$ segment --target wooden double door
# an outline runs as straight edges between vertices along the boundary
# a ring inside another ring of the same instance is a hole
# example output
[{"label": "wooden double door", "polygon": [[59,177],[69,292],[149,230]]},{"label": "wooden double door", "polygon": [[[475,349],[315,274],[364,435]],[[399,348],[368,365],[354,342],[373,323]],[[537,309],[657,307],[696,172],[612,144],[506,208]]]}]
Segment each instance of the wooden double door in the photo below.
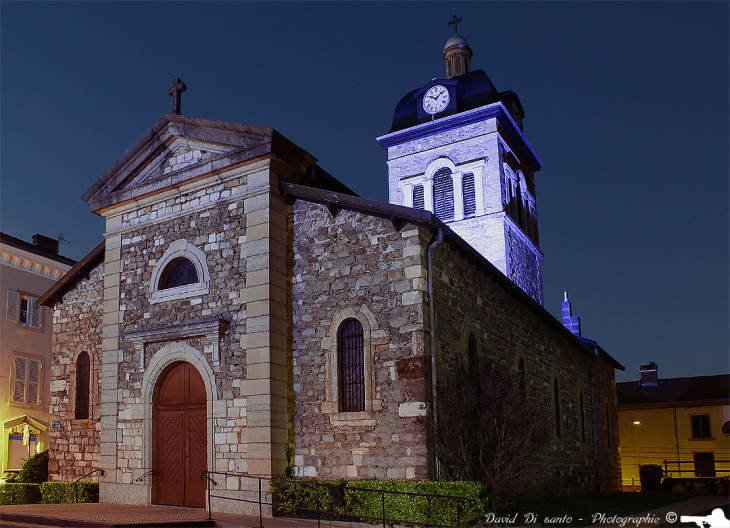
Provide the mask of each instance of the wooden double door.
[{"label": "wooden double door", "polygon": [[206,412],[207,400],[204,382],[196,370],[190,363],[181,363],[174,366],[164,378],[160,386],[159,397],[155,406],[157,414],[158,504],[192,507],[205,507],[207,483],[200,478],[201,472],[207,470],[207,419]]}]

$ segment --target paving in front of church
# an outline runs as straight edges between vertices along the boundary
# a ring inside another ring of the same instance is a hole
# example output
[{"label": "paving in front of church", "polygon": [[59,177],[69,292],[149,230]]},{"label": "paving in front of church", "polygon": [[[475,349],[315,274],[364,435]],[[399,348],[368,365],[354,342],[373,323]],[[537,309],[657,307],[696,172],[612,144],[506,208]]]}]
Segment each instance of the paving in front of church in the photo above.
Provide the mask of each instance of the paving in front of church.
[{"label": "paving in front of church", "polygon": [[[180,527],[257,528],[261,526],[258,516],[212,512],[213,520],[208,520],[208,512],[204,509],[163,506],[144,506],[88,503],[76,504],[40,504],[5,506],[0,507],[0,527],[41,527],[105,528],[120,527],[128,528],[148,526]],[[295,520],[263,517],[263,528],[296,528],[317,527],[317,520]],[[321,521],[321,528],[355,528],[372,526],[362,523],[352,523],[332,521]]]}]

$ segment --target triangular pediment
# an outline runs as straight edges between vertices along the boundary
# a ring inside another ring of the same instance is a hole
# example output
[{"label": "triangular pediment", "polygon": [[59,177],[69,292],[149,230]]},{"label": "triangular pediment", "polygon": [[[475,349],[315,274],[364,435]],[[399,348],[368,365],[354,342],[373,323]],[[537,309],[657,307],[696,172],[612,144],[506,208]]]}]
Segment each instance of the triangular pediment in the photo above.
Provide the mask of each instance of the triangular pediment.
[{"label": "triangular pediment", "polygon": [[86,191],[82,198],[89,203],[91,210],[95,211],[176,185],[227,164],[237,163],[271,152],[272,139],[275,133],[273,129],[172,114],[166,114],[154,125]]}]

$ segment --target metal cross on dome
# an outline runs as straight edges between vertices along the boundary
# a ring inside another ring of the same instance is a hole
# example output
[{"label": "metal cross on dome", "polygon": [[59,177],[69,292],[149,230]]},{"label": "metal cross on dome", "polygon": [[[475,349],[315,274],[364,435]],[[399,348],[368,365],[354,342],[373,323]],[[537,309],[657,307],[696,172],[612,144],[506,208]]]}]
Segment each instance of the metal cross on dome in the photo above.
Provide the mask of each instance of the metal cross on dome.
[{"label": "metal cross on dome", "polygon": [[454,7],[454,12],[453,19],[447,24],[455,26],[454,27],[455,36],[457,33],[457,24],[461,22],[463,20],[457,16],[455,12],[455,8]]},{"label": "metal cross on dome", "polygon": [[179,78],[175,78],[173,82],[173,86],[168,89],[168,93],[172,98],[172,113],[180,115],[181,113],[181,99],[182,93],[186,91],[187,85]]}]

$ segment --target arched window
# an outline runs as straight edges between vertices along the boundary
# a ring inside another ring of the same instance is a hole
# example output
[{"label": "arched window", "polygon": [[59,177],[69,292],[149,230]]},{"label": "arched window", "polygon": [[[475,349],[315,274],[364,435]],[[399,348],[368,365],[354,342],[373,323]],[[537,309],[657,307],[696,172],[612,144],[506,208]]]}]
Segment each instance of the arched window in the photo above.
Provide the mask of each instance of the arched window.
[{"label": "arched window", "polygon": [[166,266],[161,275],[158,289],[161,290],[197,283],[199,281],[196,269],[193,263],[189,260],[183,257],[179,257],[174,259]]},{"label": "arched window", "polygon": [[343,321],[338,330],[339,395],[340,411],[345,412],[357,412],[365,410],[365,391],[363,345],[363,329],[361,323],[356,319],[350,318]]},{"label": "arched window", "polygon": [[463,204],[463,213],[464,217],[474,216],[476,208],[475,199],[475,192],[474,173],[468,173],[463,175],[462,182]]},{"label": "arched window", "polygon": [[519,384],[520,393],[524,398],[526,395],[526,376],[525,365],[524,361],[521,357],[518,364],[518,368]]},{"label": "arched window", "polygon": [[75,419],[89,419],[90,395],[90,359],[87,352],[83,351],[79,355],[76,362],[76,377],[75,400]]},{"label": "arched window", "polygon": [[413,188],[413,207],[417,209],[421,209],[421,210],[425,209],[424,190],[423,185],[415,185]]},{"label": "arched window", "polygon": [[447,167],[442,167],[433,175],[434,203],[434,212],[437,217],[443,221],[450,220],[454,217],[454,212],[453,180],[451,170]]},{"label": "arched window", "polygon": [[584,444],[586,441],[586,435],[585,414],[585,410],[584,395],[582,391],[580,392],[579,401],[580,422],[581,432],[581,440]]},{"label": "arched window", "polygon": [[553,386],[554,394],[555,417],[556,429],[556,437],[560,439],[562,435],[561,420],[561,413],[560,398],[559,387],[557,378],[554,378],[554,388]]},{"label": "arched window", "polygon": [[469,376],[473,378],[478,380],[480,373],[479,369],[479,365],[477,343],[473,333],[469,333],[467,344],[468,362],[468,368]]}]

